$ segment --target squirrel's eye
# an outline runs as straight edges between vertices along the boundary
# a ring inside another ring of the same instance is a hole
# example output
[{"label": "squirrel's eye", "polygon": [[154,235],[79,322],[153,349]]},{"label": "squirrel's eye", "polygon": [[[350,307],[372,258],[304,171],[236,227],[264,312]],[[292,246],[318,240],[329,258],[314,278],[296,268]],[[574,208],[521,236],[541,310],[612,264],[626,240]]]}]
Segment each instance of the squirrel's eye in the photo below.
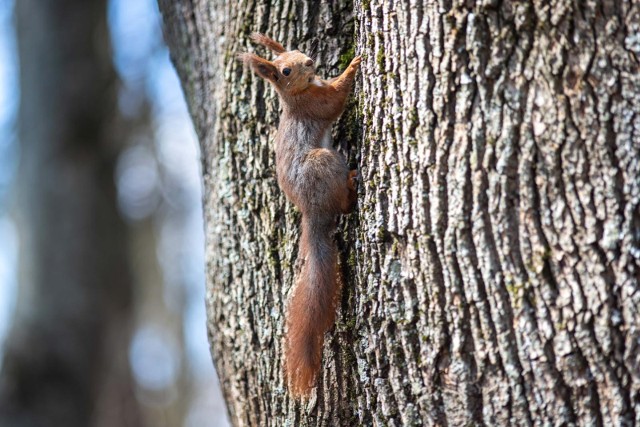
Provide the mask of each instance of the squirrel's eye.
[{"label": "squirrel's eye", "polygon": [[289,76],[291,72],[291,69],[289,68],[285,68],[282,70],[282,74],[285,76]]}]

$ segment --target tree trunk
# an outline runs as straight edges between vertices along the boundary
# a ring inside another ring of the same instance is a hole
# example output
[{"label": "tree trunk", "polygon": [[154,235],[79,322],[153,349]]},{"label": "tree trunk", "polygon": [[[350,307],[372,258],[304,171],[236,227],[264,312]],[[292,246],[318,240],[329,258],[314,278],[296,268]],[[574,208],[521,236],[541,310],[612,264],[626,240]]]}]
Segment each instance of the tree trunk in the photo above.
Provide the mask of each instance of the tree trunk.
[{"label": "tree trunk", "polygon": [[[632,2],[596,1],[517,2],[323,1],[244,2],[160,0],[170,48],[184,87],[203,151],[208,279],[208,323],[212,352],[233,424],[242,425],[623,425],[640,424],[640,37],[640,5]],[[237,52],[258,50],[247,39],[251,31],[264,32],[287,46],[309,53],[316,42],[321,76],[337,76],[356,52],[364,57],[354,99],[334,131],[334,139],[361,173],[358,211],[342,220],[338,235],[344,284],[335,327],[326,334],[321,379],[310,401],[300,404],[289,398],[282,372],[286,304],[294,282],[300,216],[276,186],[273,143],[280,109],[274,91],[234,59]]]},{"label": "tree trunk", "polygon": [[21,242],[20,292],[13,326],[7,341],[0,379],[0,426],[23,427],[113,425],[139,425],[138,410],[128,366],[128,350],[132,285],[127,254],[128,238],[127,229],[118,212],[114,174],[117,157],[124,144],[116,133],[118,84],[111,62],[106,0],[67,0],[61,1],[21,0],[16,3],[16,20],[20,73],[19,133],[21,160],[18,190]]}]

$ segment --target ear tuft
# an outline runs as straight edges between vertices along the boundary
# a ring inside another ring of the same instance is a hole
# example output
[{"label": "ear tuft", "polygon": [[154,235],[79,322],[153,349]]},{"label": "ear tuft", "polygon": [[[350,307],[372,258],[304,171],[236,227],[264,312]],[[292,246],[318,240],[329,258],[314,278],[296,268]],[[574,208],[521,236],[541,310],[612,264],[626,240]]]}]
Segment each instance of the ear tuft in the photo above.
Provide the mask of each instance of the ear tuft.
[{"label": "ear tuft", "polygon": [[265,35],[260,33],[255,32],[251,34],[251,38],[255,43],[260,44],[266,47],[276,54],[280,54],[286,51],[284,47],[279,43]]},{"label": "ear tuft", "polygon": [[236,54],[236,59],[246,65],[250,65],[251,61],[253,56],[257,56],[256,55],[249,53],[240,53]]},{"label": "ear tuft", "polygon": [[251,67],[255,73],[261,77],[274,83],[278,81],[278,73],[276,68],[271,62],[252,53],[240,53],[236,56],[238,60]]}]

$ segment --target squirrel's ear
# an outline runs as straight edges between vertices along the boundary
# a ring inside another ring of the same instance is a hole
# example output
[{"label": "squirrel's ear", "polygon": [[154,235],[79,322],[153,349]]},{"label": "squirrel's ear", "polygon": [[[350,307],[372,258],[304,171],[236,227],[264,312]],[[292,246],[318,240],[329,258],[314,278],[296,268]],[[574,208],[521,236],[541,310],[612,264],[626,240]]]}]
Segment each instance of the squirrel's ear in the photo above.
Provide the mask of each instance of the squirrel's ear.
[{"label": "squirrel's ear", "polygon": [[279,43],[270,38],[265,35],[260,33],[255,32],[251,34],[251,38],[254,42],[262,45],[266,47],[276,54],[280,54],[286,51],[284,47]]},{"label": "squirrel's ear", "polygon": [[251,53],[242,53],[238,55],[238,59],[245,64],[250,66],[259,76],[274,83],[278,81],[278,72],[276,67],[271,62],[256,55]]}]

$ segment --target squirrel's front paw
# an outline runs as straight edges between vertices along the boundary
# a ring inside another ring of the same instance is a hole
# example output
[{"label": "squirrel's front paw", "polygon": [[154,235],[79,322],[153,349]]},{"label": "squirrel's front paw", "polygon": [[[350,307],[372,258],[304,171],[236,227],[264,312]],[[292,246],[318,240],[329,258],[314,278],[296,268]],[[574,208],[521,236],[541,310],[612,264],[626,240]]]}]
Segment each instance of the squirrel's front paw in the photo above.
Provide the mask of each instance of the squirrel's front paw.
[{"label": "squirrel's front paw", "polygon": [[362,59],[361,56],[356,56],[351,62],[349,66],[349,68],[355,71],[357,70],[360,64]]}]

